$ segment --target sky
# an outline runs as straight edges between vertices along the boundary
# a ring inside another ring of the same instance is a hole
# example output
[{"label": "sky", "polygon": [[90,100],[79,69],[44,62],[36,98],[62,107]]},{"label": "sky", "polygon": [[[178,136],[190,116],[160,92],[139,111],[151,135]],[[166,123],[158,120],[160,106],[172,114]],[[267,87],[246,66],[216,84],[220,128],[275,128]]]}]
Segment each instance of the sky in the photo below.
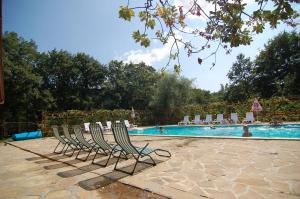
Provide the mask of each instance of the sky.
[{"label": "sky", "polygon": [[[131,35],[133,31],[143,28],[143,25],[136,20],[129,22],[119,19],[118,14],[119,7],[126,4],[128,0],[20,0],[3,0],[3,30],[16,32],[20,36],[27,40],[34,40],[36,43],[40,52],[46,52],[53,49],[66,50],[72,53],[83,52],[92,56],[102,64],[106,64],[115,59],[127,62],[138,62],[143,61],[159,70],[166,65],[169,52],[169,45],[164,46],[157,42],[153,41],[150,47],[146,48],[142,47],[132,39]],[[220,88],[220,84],[224,84],[228,83],[227,74],[236,58],[239,53],[243,53],[248,57],[254,58],[264,46],[267,41],[282,31],[290,31],[294,29],[281,24],[277,29],[273,30],[266,28],[264,33],[253,37],[253,41],[250,46],[235,47],[230,55],[226,55],[222,49],[218,51],[216,64],[211,70],[210,68],[214,58],[206,60],[201,66],[197,62],[197,58],[206,56],[204,54],[194,55],[188,58],[183,50],[180,57],[181,63],[181,75],[194,80],[194,87],[217,92]],[[201,26],[204,21],[199,18],[189,18],[189,22],[195,27]],[[183,4],[187,1],[181,0],[174,0],[178,5]],[[172,72],[172,65],[168,69]],[[245,0],[250,3],[252,0]],[[132,2],[140,2],[136,0]]]}]

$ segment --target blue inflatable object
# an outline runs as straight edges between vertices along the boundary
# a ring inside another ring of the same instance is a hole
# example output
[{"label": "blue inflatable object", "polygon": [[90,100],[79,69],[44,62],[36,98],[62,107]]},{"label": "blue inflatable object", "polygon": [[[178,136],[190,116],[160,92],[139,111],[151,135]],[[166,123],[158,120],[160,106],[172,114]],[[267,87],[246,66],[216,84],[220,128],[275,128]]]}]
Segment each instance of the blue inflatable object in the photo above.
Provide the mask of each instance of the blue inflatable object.
[{"label": "blue inflatable object", "polygon": [[39,129],[38,131],[29,132],[25,132],[14,134],[12,135],[12,139],[16,141],[21,140],[33,139],[40,138],[42,137],[42,133]]}]

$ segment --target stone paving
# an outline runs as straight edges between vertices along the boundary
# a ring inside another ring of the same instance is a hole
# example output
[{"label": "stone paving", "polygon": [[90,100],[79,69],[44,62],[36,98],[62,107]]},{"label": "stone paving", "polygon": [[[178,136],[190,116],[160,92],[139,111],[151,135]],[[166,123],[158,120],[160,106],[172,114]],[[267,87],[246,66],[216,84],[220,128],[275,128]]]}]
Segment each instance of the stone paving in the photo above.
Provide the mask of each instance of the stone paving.
[{"label": "stone paving", "polygon": [[[136,146],[144,146],[148,141],[150,147],[170,150],[172,158],[160,158],[154,155],[158,165],[154,167],[139,166],[138,170],[132,177],[113,171],[114,164],[113,159],[109,166],[105,168],[90,165],[91,159],[86,162],[77,161],[72,157],[51,154],[57,142],[54,138],[47,138],[15,142],[10,143],[16,146],[0,144],[0,199],[19,198],[132,198],[194,198],[255,199],[300,198],[300,141],[278,140],[221,139],[191,138],[163,137],[130,136]],[[131,159],[121,162],[120,166],[124,168],[131,167],[135,162]],[[107,139],[112,140],[112,135],[106,135]],[[106,157],[99,157],[100,162]],[[49,155],[41,157],[37,154]]]}]

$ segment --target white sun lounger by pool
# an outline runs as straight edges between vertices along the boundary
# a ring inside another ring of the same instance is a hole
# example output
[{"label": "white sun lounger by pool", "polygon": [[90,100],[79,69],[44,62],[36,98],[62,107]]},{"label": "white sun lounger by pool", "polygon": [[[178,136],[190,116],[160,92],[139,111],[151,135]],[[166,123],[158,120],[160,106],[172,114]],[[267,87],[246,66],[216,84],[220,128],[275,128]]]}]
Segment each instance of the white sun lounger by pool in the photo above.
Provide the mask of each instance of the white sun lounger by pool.
[{"label": "white sun lounger by pool", "polygon": [[104,128],[101,122],[100,121],[95,123],[98,124],[103,131],[104,129]]},{"label": "white sun lounger by pool", "polygon": [[204,123],[208,124],[212,123],[212,115],[211,114],[207,114],[206,116],[206,120],[205,118]]},{"label": "white sun lounger by pool", "polygon": [[238,123],[238,117],[237,113],[231,113],[230,118],[235,124]]},{"label": "white sun lounger by pool", "polygon": [[246,118],[242,121],[245,123],[253,123],[254,121],[254,117],[253,112],[247,112],[246,114]]},{"label": "white sun lounger by pool", "polygon": [[178,121],[178,125],[186,125],[191,123],[189,120],[189,116],[184,116],[184,117],[183,121],[179,122]]},{"label": "white sun lounger by pool", "polygon": [[90,130],[89,125],[90,127],[90,123],[84,123],[84,130],[87,132],[91,131]]},{"label": "white sun lounger by pool", "polygon": [[200,120],[200,115],[195,115],[195,119],[190,123],[197,124],[201,124],[202,122],[201,118]]},{"label": "white sun lounger by pool", "polygon": [[111,125],[112,125],[111,121],[107,121],[106,123],[106,127],[105,125],[104,130],[111,130]]},{"label": "white sun lounger by pool", "polygon": [[214,123],[219,124],[223,123],[224,121],[223,114],[217,114],[217,117],[215,121],[214,119]]},{"label": "white sun lounger by pool", "polygon": [[130,124],[128,120],[124,120],[124,123],[127,128],[133,128],[137,127],[137,125],[131,124]]}]

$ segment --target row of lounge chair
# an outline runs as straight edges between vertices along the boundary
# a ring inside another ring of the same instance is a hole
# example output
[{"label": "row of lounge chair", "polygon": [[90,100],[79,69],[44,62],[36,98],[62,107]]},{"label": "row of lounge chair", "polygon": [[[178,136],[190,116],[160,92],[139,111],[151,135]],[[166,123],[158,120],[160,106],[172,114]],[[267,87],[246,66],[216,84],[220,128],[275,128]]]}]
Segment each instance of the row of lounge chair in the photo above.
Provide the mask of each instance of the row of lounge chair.
[{"label": "row of lounge chair", "polygon": [[[95,123],[98,124],[102,130],[106,131],[110,131],[111,130],[112,122],[110,121],[106,121],[106,126],[103,126],[101,122],[100,121]],[[128,120],[124,120],[124,123],[127,128],[133,128],[137,127],[137,125],[131,124],[130,123]],[[90,122],[86,122],[85,124],[84,122],[84,128],[86,132],[89,132],[90,130],[89,125],[90,127]],[[117,123],[118,123],[122,122],[119,120],[114,121]]]},{"label": "row of lounge chair", "polygon": [[[236,124],[239,122],[238,115],[237,113],[231,113],[229,119],[224,119],[224,118],[223,114],[217,114],[217,116],[215,120],[212,119],[212,114],[207,114],[205,120],[201,120],[200,115],[195,115],[195,116],[194,120],[190,121],[189,118],[189,116],[184,116],[184,118],[182,121],[178,122],[178,125],[182,125],[197,124],[227,124],[232,123]],[[253,112],[248,112],[246,113],[246,117],[243,121],[243,123],[253,123],[254,121],[254,117]]]},{"label": "row of lounge chair", "polygon": [[[92,139],[89,140],[85,138],[84,133],[84,129],[80,125],[76,125],[72,127],[73,132],[74,130],[74,135],[70,134],[69,128],[67,125],[57,126],[52,126],[53,131],[55,136],[59,142],[58,143],[54,150],[54,153],[63,154],[71,157],[77,149],[78,151],[76,158],[82,161],[87,161],[90,155],[94,150],[95,154],[91,164],[96,164],[103,167],[107,166],[109,161],[112,156],[118,158],[115,164],[114,170],[120,171],[133,176],[137,163],[141,162],[155,166],[156,164],[150,154],[154,153],[159,156],[167,157],[171,157],[171,153],[169,151],[161,149],[154,149],[148,148],[148,143],[143,147],[136,147],[131,143],[127,128],[124,123],[120,122],[116,122],[111,125],[115,143],[109,143],[105,140],[102,129],[99,123],[95,123],[89,124],[89,130]],[[135,160],[135,164],[133,170],[130,172],[119,169],[117,166],[121,157],[123,159],[128,159],[130,154]],[[95,163],[95,159],[98,154],[104,155],[108,157],[104,164]],[[79,156],[83,151],[87,151],[88,155],[84,158],[80,158]],[[144,157],[149,157],[152,162],[143,161],[139,160]],[[63,131],[63,137],[58,133],[61,128]],[[71,148],[73,152],[67,154],[67,150]],[[57,149],[62,144],[62,149],[58,152]],[[114,155],[119,152],[119,157]]]}]

